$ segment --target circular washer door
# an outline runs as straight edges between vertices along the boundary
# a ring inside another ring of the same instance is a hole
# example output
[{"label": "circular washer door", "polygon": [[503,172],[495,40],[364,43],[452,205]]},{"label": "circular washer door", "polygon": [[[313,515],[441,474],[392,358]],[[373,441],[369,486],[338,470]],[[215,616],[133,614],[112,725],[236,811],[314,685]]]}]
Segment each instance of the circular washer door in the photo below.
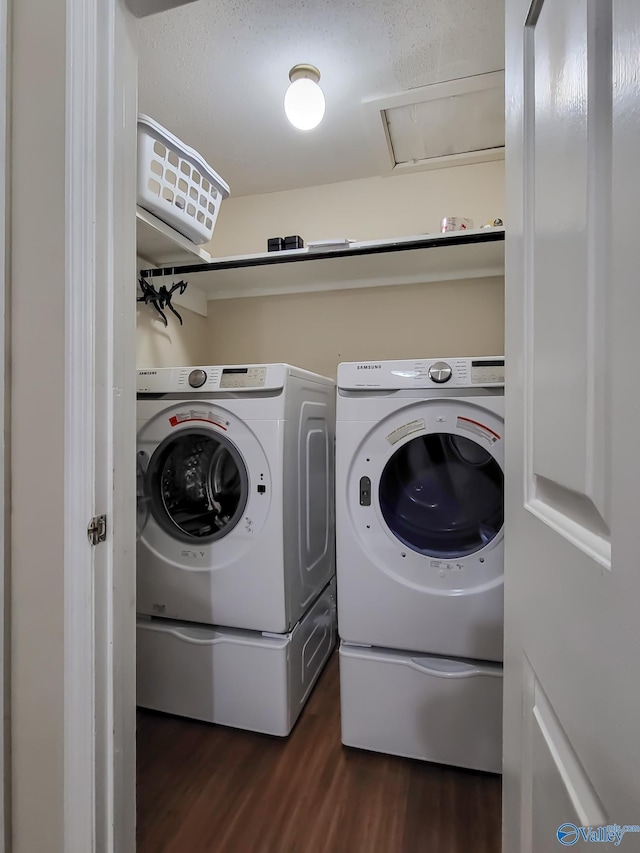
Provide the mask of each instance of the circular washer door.
[{"label": "circular washer door", "polygon": [[406,546],[421,554],[435,558],[452,559],[465,557],[484,548],[500,533],[503,525],[504,476],[500,465],[490,453],[471,438],[455,434],[435,432],[418,436],[401,446],[388,460],[382,472],[379,484],[379,506],[384,519],[391,532]]},{"label": "circular washer door", "polygon": [[232,531],[242,517],[248,498],[248,477],[246,467],[238,450],[224,435],[202,428],[190,428],[171,435],[160,444],[151,457],[146,474],[145,491],[153,517],[163,530],[178,541],[204,544],[220,539]]}]

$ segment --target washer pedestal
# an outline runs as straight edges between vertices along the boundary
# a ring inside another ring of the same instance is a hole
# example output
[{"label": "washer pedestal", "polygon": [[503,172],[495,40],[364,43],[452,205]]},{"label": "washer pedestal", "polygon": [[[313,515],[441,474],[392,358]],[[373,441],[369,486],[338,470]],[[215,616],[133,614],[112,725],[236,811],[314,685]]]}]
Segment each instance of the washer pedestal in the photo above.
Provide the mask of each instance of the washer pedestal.
[{"label": "washer pedestal", "polygon": [[137,625],[137,704],[142,707],[214,723],[280,736],[288,736],[336,643],[335,584],[333,579],[315,603],[289,634],[275,635],[149,618],[139,618]]}]

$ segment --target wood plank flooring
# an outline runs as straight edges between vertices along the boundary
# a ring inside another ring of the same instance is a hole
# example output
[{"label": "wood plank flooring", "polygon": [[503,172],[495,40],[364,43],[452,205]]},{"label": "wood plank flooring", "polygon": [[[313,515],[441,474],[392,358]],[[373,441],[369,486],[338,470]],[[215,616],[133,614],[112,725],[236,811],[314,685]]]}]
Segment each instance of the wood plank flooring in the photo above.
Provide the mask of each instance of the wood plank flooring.
[{"label": "wood plank flooring", "polygon": [[501,778],[344,748],[340,741],[338,658],[334,654],[291,736],[286,740],[140,711],[138,719],[138,853],[500,853]]}]

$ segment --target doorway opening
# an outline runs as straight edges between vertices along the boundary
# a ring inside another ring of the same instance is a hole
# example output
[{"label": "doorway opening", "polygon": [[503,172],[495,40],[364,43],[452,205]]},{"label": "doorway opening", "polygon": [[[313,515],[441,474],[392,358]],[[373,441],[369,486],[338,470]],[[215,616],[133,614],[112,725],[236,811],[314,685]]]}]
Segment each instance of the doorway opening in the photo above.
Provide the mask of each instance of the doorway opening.
[{"label": "doorway opening", "polygon": [[[141,707],[137,710],[138,790],[138,850],[142,853],[178,851],[298,850],[303,851],[412,851],[430,842],[434,849],[499,851],[501,783],[500,776],[347,748],[341,742],[339,665],[335,649],[292,731],[286,738]],[[227,56],[242,78],[263,79],[265,92],[276,93],[280,83],[272,56],[313,46],[313,34],[327,29],[319,10],[265,21],[256,1],[240,21],[231,7],[214,17],[214,3],[202,2],[140,22],[140,109],[194,147],[216,145],[201,152],[231,186],[231,198],[222,205],[211,251],[219,245],[227,255],[266,251],[268,233],[259,247],[246,215],[247,246],[241,248],[243,214],[233,215],[234,235],[225,232],[225,211],[253,196],[262,224],[273,214],[265,200],[288,191],[302,195],[313,187],[378,178],[373,151],[341,158],[339,139],[297,135],[284,149],[274,128],[282,118],[280,96],[240,109],[228,82],[234,76],[221,71]],[[260,486],[227,434],[215,448],[201,436],[198,444],[162,445],[148,457],[142,476],[142,522],[159,519],[166,535],[176,528],[182,551],[197,565],[199,547],[220,544],[240,530],[249,515],[246,502]],[[223,335],[226,320],[236,333],[247,317],[247,327],[264,308],[251,299],[235,300],[227,290],[226,297],[197,309],[197,300],[179,305],[185,324],[160,328],[141,305],[138,316],[138,367],[146,370],[173,366],[203,370],[209,365],[263,364],[283,360],[309,368],[305,340],[292,347],[288,338],[275,357],[274,341],[283,341],[280,325],[262,324],[262,335]],[[503,483],[487,458],[470,458],[464,438],[446,443],[448,458],[481,477],[492,505],[486,519],[470,506],[464,554],[495,535],[502,527],[501,507],[494,496]],[[230,639],[213,634],[229,627],[233,642],[249,642],[248,628],[194,620],[191,627],[170,616],[166,627],[197,647]],[[327,122],[336,108],[339,87],[327,72],[331,60],[339,72],[344,66],[335,47],[327,47],[322,80],[327,82]],[[308,294],[301,296],[289,315],[282,299],[283,326],[311,327]],[[262,153],[255,156],[250,144],[257,133],[248,118],[255,106],[262,126]],[[363,40],[362,29],[371,26],[362,9],[360,22],[349,35],[353,47]],[[365,78],[380,62],[380,52],[373,49],[358,73]],[[325,334],[319,357],[336,361],[330,334]],[[181,79],[182,98],[169,93],[168,75]],[[480,73],[497,71],[500,62],[484,56]],[[165,265],[162,259],[143,255],[144,268]],[[412,66],[399,75],[405,87],[417,70]],[[392,54],[407,55],[403,40],[392,43]],[[399,476],[403,465],[388,470],[387,481]],[[341,106],[345,134],[352,116]],[[213,29],[221,42],[214,51],[210,36]],[[200,675],[189,682],[212,688]],[[445,543],[437,556],[446,558],[451,547]],[[166,617],[159,599],[155,619]],[[192,294],[197,291],[198,275],[189,282]],[[223,492],[231,502],[226,508],[217,495]],[[426,552],[429,546],[423,536],[417,547]],[[175,665],[183,676],[189,676],[188,666]],[[248,57],[238,71],[237,56]],[[155,487],[155,505],[148,497]],[[263,41],[265,55],[256,52]],[[188,38],[182,31],[191,22]]]}]

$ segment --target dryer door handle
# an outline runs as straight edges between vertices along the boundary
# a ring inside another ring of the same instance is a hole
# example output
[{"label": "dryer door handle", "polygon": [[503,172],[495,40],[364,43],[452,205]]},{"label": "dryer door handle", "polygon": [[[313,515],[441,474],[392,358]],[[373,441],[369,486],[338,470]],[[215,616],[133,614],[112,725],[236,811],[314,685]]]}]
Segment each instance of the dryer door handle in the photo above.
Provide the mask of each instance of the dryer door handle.
[{"label": "dryer door handle", "polygon": [[502,668],[497,665],[493,666],[485,666],[479,667],[471,664],[450,660],[440,660],[433,658],[412,658],[409,665],[431,676],[448,679],[457,679],[482,676],[493,677],[502,677]]}]

